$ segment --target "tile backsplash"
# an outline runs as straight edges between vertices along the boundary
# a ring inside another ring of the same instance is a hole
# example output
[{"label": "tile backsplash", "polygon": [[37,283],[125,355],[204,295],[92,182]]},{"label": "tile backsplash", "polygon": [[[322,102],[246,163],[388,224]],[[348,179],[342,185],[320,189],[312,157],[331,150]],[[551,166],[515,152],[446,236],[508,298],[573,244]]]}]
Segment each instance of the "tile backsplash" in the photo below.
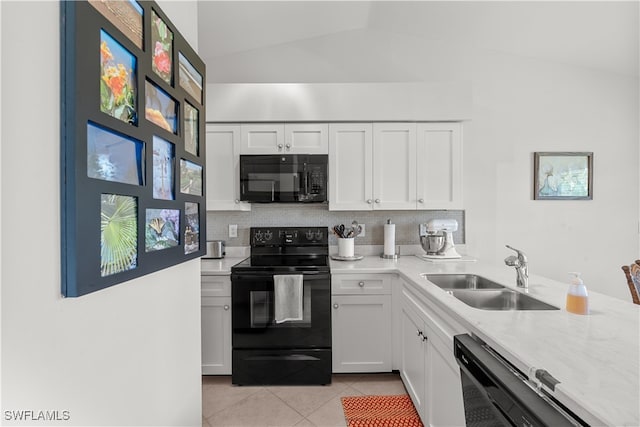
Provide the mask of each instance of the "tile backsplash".
[{"label": "tile backsplash", "polygon": [[[261,226],[324,226],[331,227],[338,224],[350,225],[353,220],[366,225],[365,237],[359,236],[355,243],[359,245],[384,245],[383,226],[389,218],[396,226],[396,245],[412,245],[419,244],[418,224],[426,222],[431,219],[457,219],[459,226],[458,230],[453,234],[455,244],[465,244],[465,210],[400,211],[329,211],[327,204],[252,204],[252,210],[247,212],[223,211],[207,211],[207,240],[225,240],[227,246],[249,246],[249,228]],[[238,224],[238,238],[233,238],[228,237],[229,224]],[[337,244],[335,235],[331,234],[329,244],[333,245]]]}]

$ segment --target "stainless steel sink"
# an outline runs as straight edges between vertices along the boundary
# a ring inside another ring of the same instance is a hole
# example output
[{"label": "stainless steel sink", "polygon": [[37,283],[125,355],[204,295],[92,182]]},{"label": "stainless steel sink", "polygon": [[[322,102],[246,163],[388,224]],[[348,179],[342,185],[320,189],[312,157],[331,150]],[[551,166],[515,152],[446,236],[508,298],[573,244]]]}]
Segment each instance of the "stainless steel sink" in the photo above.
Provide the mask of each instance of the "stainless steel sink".
[{"label": "stainless steel sink", "polygon": [[471,274],[423,274],[422,276],[443,289],[504,289],[505,287],[497,283],[483,277]]},{"label": "stainless steel sink", "polygon": [[481,290],[459,289],[453,289],[447,291],[461,301],[472,307],[485,310],[559,310],[558,308],[543,302],[525,294],[506,289],[498,290],[485,289]]}]

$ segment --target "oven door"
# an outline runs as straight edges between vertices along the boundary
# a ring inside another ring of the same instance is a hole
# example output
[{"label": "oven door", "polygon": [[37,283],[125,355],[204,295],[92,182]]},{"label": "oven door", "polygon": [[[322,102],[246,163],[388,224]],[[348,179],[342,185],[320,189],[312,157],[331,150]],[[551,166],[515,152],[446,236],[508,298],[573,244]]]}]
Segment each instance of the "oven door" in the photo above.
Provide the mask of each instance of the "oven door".
[{"label": "oven door", "polygon": [[326,202],[327,162],[328,155],[240,155],[240,200],[252,202]]},{"label": "oven door", "polygon": [[232,348],[237,349],[258,349],[331,348],[330,274],[312,272],[303,275],[303,320],[276,323],[274,313],[274,284],[273,275],[268,273],[236,273],[231,275],[232,285]]}]

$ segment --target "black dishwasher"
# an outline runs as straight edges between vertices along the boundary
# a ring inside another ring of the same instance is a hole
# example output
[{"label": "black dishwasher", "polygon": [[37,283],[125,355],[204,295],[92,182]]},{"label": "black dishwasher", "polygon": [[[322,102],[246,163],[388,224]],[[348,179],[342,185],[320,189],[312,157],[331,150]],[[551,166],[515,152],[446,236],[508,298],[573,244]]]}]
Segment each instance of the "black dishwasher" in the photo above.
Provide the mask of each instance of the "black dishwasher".
[{"label": "black dishwasher", "polygon": [[[560,427],[565,426],[589,426],[586,423],[542,390],[537,390],[527,382],[527,377],[483,342],[467,334],[454,336],[454,352],[456,360],[460,367],[465,416],[467,427],[536,426]],[[548,386],[555,387],[553,377]]]}]

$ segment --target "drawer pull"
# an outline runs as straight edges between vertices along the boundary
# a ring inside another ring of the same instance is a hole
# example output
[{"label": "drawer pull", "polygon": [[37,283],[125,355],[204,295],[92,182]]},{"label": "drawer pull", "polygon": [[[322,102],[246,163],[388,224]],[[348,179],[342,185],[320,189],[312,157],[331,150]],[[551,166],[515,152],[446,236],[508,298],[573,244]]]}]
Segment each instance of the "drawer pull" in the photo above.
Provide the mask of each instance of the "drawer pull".
[{"label": "drawer pull", "polygon": [[364,281],[361,281],[357,284],[361,287],[364,287],[365,286],[365,282]]},{"label": "drawer pull", "polygon": [[417,336],[420,337],[424,336],[423,335],[422,331],[417,330],[419,331],[417,331]]},{"label": "drawer pull", "polygon": [[334,302],[333,307],[334,309],[338,309],[339,308],[339,304],[335,303]]},{"label": "drawer pull", "polygon": [[229,305],[224,305],[224,307],[223,307],[225,311],[227,311],[231,308],[230,307]]}]

